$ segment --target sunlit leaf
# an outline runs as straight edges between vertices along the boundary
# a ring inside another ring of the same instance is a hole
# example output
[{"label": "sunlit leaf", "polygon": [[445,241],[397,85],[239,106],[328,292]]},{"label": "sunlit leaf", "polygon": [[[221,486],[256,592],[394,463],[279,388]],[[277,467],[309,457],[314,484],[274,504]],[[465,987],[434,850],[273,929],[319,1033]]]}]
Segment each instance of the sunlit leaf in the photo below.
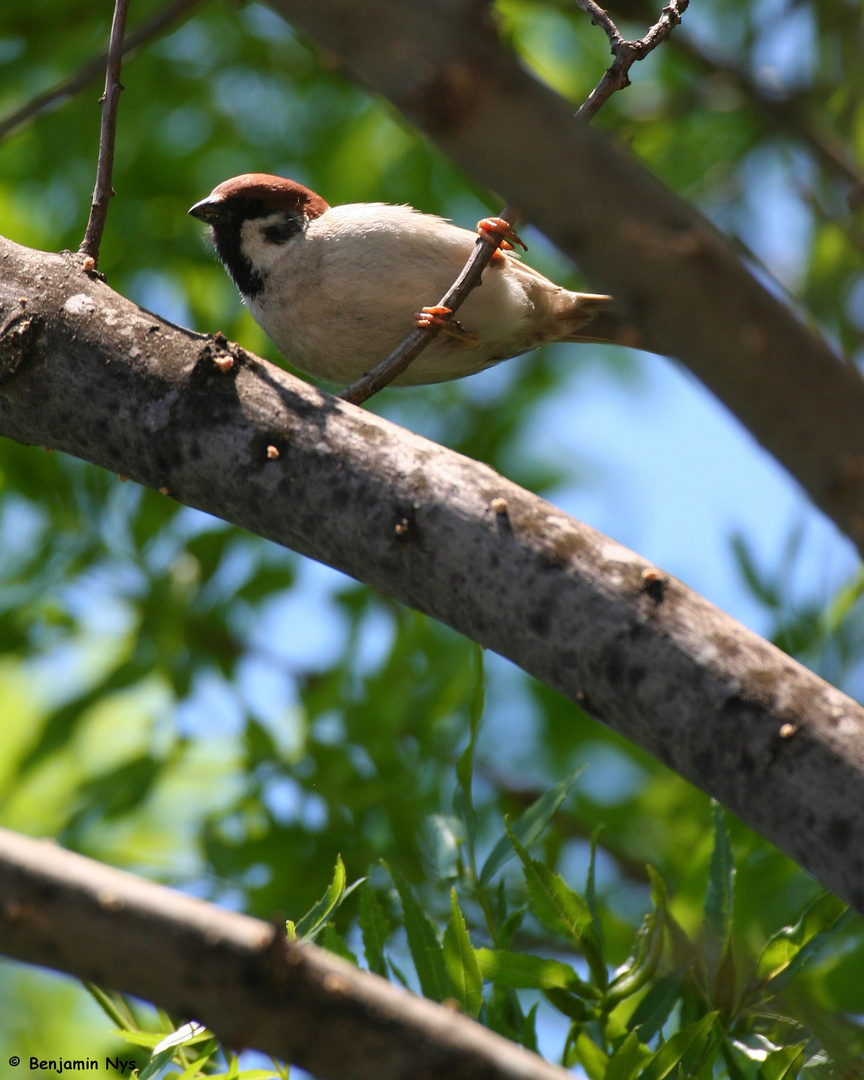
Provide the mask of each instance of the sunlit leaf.
[{"label": "sunlit leaf", "polygon": [[652,883],[652,895],[654,910],[645,916],[638,931],[631,955],[610,981],[605,997],[608,1003],[617,1003],[641,990],[656,972],[663,950],[666,911],[667,905],[665,886],[656,871],[649,867]]},{"label": "sunlit leaf", "polygon": [[340,855],[337,859],[332,882],[322,897],[308,913],[295,923],[295,935],[301,940],[312,940],[321,926],[340,903],[345,893],[346,887],[346,871]]},{"label": "sunlit leaf", "polygon": [[561,878],[538,861],[533,859],[519,841],[512,828],[508,825],[508,837],[522,864],[528,892],[530,909],[537,918],[550,929],[573,941],[581,944],[583,931],[591,923],[591,914],[584,902]]},{"label": "sunlit leaf", "polygon": [[757,1076],[758,1080],[795,1080],[800,1071],[805,1059],[806,1041],[796,1045],[784,1047],[768,1055],[758,1071]]},{"label": "sunlit leaf", "polygon": [[482,974],[468,934],[466,923],[458,904],[455,888],[451,888],[451,917],[444,934],[443,943],[444,962],[454,990],[454,996],[465,1013],[473,1018],[478,1015],[482,1002]]},{"label": "sunlit leaf", "polygon": [[589,1080],[604,1080],[609,1060],[608,1056],[601,1047],[596,1044],[583,1029],[576,1037],[573,1043],[576,1058],[583,1068]]},{"label": "sunlit leaf", "polygon": [[762,1000],[780,993],[806,964],[814,959],[849,923],[854,916],[837,897],[829,893],[824,893],[809,905],[795,924],[781,929],[769,940],[758,960],[756,974],[760,984],[756,989],[756,1000]]},{"label": "sunlit leaf", "polygon": [[571,991],[592,1000],[600,1000],[601,994],[597,988],[581,979],[570,966],[560,961],[534,956],[528,954],[480,948],[475,951],[478,964],[483,978],[497,984],[518,989],[533,989],[544,990],[558,987]]}]

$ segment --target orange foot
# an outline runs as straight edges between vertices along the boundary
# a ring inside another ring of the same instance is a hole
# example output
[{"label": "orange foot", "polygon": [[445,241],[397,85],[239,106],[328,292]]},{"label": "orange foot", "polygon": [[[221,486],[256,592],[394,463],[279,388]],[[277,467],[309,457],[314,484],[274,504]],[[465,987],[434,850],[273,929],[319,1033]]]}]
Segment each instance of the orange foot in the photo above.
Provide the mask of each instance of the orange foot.
[{"label": "orange foot", "polygon": [[415,328],[424,329],[435,327],[444,333],[465,344],[472,344],[477,341],[477,337],[474,333],[465,330],[459,322],[451,318],[452,314],[451,309],[445,306],[437,305],[422,308],[420,312],[415,313],[414,320]]},{"label": "orange foot", "polygon": [[500,247],[511,251],[516,244],[527,252],[527,245],[522,241],[508,222],[500,217],[489,217],[478,222],[477,230],[481,237],[494,242],[501,236]]}]

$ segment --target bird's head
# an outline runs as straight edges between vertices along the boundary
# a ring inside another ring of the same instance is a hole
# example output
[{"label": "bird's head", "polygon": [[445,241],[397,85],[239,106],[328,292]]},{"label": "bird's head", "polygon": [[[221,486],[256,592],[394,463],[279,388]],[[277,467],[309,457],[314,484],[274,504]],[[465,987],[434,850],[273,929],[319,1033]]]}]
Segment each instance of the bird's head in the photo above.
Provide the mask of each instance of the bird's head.
[{"label": "bird's head", "polygon": [[235,177],[218,184],[209,195],[191,207],[188,213],[209,225],[217,254],[242,294],[248,298],[254,298],[264,289],[270,267],[284,252],[285,245],[304,232],[309,223],[328,209],[328,204],[314,192],[294,181],[266,174],[251,173]]}]

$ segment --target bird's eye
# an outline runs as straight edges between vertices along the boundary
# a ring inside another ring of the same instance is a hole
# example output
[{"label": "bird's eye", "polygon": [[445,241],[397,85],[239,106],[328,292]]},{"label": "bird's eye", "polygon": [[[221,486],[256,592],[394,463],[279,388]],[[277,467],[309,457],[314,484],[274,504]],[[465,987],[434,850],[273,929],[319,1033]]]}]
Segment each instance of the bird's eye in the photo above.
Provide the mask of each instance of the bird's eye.
[{"label": "bird's eye", "polygon": [[262,230],[264,239],[269,243],[280,244],[285,242],[300,231],[302,227],[298,219],[290,215],[286,215],[279,220],[266,225]]}]

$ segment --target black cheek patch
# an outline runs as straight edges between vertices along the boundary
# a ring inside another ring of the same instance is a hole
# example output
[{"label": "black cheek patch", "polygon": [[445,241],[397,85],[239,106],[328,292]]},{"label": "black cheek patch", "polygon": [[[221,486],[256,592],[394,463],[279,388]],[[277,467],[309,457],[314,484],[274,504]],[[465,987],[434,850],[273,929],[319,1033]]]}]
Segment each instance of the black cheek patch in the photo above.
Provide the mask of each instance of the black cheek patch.
[{"label": "black cheek patch", "polygon": [[282,244],[301,231],[302,225],[300,221],[292,215],[286,215],[283,219],[265,227],[263,231],[263,236],[266,242],[276,244]]},{"label": "black cheek patch", "polygon": [[239,230],[217,223],[213,226],[213,238],[218,256],[237,287],[246,298],[254,299],[263,291],[266,281],[266,272],[257,270],[241,250]]}]

